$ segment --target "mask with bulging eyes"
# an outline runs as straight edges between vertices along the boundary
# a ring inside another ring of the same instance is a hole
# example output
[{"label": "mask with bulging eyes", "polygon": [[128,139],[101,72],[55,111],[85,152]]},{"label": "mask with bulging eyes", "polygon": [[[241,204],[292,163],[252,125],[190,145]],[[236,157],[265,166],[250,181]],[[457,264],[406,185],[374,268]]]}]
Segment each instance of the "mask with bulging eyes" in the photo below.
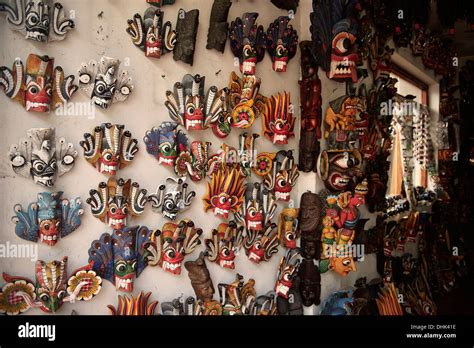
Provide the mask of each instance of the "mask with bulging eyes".
[{"label": "mask with bulging eyes", "polygon": [[273,64],[273,70],[277,72],[286,72],[288,62],[294,57],[297,51],[298,43],[298,36],[296,30],[294,30],[292,25],[289,25],[290,17],[281,16],[271,23],[267,31],[266,40],[266,48],[271,57]]},{"label": "mask with bulging eyes", "polygon": [[92,60],[87,64],[83,64],[78,72],[79,76],[79,86],[83,92],[90,97],[95,105],[101,108],[106,109],[116,102],[120,102],[124,101],[128,98],[134,87],[131,79],[126,71],[119,72],[120,60],[103,56],[99,62]]},{"label": "mask with bulging eyes", "polygon": [[27,131],[27,139],[22,139],[18,145],[12,145],[9,151],[9,155],[12,167],[15,173],[25,177],[30,177],[38,184],[47,187],[52,187],[57,176],[61,176],[72,169],[74,165],[77,153],[72,144],[66,142],[65,138],[56,138],[54,128],[34,128]]},{"label": "mask with bulging eyes", "polygon": [[346,189],[354,177],[361,175],[362,156],[358,150],[327,150],[322,152],[319,161],[319,170],[320,176],[324,183],[326,188],[334,192],[343,191]]}]

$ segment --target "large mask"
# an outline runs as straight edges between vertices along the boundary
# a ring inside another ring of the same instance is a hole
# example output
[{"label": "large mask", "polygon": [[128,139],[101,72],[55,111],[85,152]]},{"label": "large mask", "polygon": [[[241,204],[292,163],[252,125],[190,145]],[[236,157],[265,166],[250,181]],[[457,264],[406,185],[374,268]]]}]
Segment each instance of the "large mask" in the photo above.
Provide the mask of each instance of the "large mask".
[{"label": "large mask", "polygon": [[188,277],[189,277],[197,299],[204,302],[212,301],[215,291],[213,283],[208,269],[206,265],[203,252],[201,252],[198,258],[194,261],[189,261],[185,262],[185,267],[188,272]]},{"label": "large mask", "polygon": [[244,178],[238,169],[234,168],[231,169],[227,168],[224,170],[219,170],[213,174],[210,183],[208,183],[208,190],[206,195],[203,199],[205,208],[205,211],[212,210],[215,215],[224,219],[228,218],[230,212],[237,213],[240,209],[243,202],[245,189],[243,184]]},{"label": "large mask", "polygon": [[10,98],[19,102],[25,107],[26,111],[39,112],[49,112],[68,102],[78,87],[74,83],[74,75],[65,76],[63,69],[59,66],[54,67],[54,58],[30,54],[27,59],[25,74],[22,60],[16,59],[11,70],[4,66],[0,68],[0,84],[3,88],[6,95]]},{"label": "large mask", "polygon": [[352,181],[354,177],[361,175],[362,155],[358,150],[326,150],[321,153],[319,160],[319,174],[327,189],[336,192],[344,191]]},{"label": "large mask", "polygon": [[92,242],[88,252],[89,256],[89,263],[94,271],[103,278],[115,284],[117,290],[128,292],[132,292],[135,278],[139,277],[142,272],[148,265],[146,257],[148,252],[146,248],[149,246],[152,232],[148,228],[136,226],[134,227],[114,230],[113,234],[106,233],[102,234],[99,240],[95,240]]},{"label": "large mask", "polygon": [[356,83],[358,79],[356,65],[358,64],[359,58],[355,48],[357,39],[356,35],[357,31],[357,27],[354,15],[355,7],[358,1],[352,0],[348,1],[343,4],[339,1],[325,0],[313,1],[313,11],[310,16],[311,18],[311,32],[313,44],[313,53],[319,66],[327,72],[329,79],[344,80],[351,80]]},{"label": "large mask", "polygon": [[126,30],[130,36],[134,45],[144,51],[146,57],[155,58],[161,58],[161,56],[172,51],[173,51],[176,41],[176,31],[172,30],[171,22],[168,21],[163,24],[164,11],[151,7],[145,11],[143,18],[140,14],[136,13],[133,18],[128,20],[128,26]]},{"label": "large mask", "polygon": [[230,23],[230,31],[229,36],[231,45],[231,49],[235,57],[239,59],[240,67],[240,71],[245,75],[255,75],[256,71],[256,64],[261,61],[262,61],[265,55],[265,42],[266,38],[263,26],[257,26],[256,21],[259,14],[257,13],[244,13],[242,18],[238,17]]},{"label": "large mask", "polygon": [[297,31],[293,29],[293,26],[288,24],[290,20],[290,17],[281,16],[271,23],[267,30],[266,41],[266,48],[271,57],[273,64],[273,70],[277,72],[286,72],[287,65],[292,58],[296,55],[298,44],[298,38]]},{"label": "large mask", "polygon": [[92,60],[87,64],[83,63],[81,67],[78,71],[79,77],[79,87],[92,101],[97,106],[103,109],[109,108],[113,103],[125,101],[127,99],[134,88],[131,78],[126,71],[119,72],[120,60],[103,56],[99,62]]},{"label": "large mask", "polygon": [[274,161],[271,173],[268,173],[265,177],[263,183],[266,189],[274,193],[276,200],[289,201],[291,192],[293,187],[296,183],[296,181],[299,176],[298,169],[296,165],[291,151],[282,150],[278,152]]},{"label": "large mask", "polygon": [[181,61],[192,66],[194,61],[194,56],[199,20],[199,10],[195,9],[186,12],[181,8],[178,13],[178,17],[176,27],[176,43],[173,52],[173,59],[176,61]]},{"label": "large mask", "polygon": [[127,224],[128,218],[131,216],[135,217],[142,214],[147,200],[147,191],[139,188],[139,184],[135,182],[132,183],[131,179],[126,180],[111,178],[106,182],[100,182],[97,190],[93,189],[89,191],[90,197],[86,201],[91,207],[91,211],[94,216],[114,229],[123,229]]},{"label": "large mask", "polygon": [[11,145],[8,153],[13,171],[18,175],[25,177],[31,177],[35,183],[47,187],[53,187],[57,176],[61,176],[70,171],[73,167],[77,156],[77,152],[74,148],[73,144],[69,143],[63,138],[56,138],[54,128],[33,128],[27,131],[27,138],[20,139],[19,145]]},{"label": "large mask", "polygon": [[183,179],[176,179],[170,177],[166,179],[167,185],[160,185],[156,193],[148,196],[148,200],[152,202],[152,207],[155,212],[161,212],[162,215],[167,218],[174,221],[179,213],[187,209],[191,203],[196,194],[194,191],[189,192],[187,191],[188,185]]},{"label": "large mask", "polygon": [[[282,245],[289,249],[295,249],[297,244],[297,240],[300,236],[300,231],[298,227],[298,209],[294,208],[283,208],[279,215],[278,228],[278,234],[280,241]],[[310,218],[315,219],[314,215]]]},{"label": "large mask", "polygon": [[300,277],[300,292],[302,299],[303,305],[307,307],[320,304],[321,284],[321,276],[318,267],[314,264],[313,259],[303,259],[299,267],[298,274],[299,279]]},{"label": "large mask", "polygon": [[188,147],[188,139],[186,134],[180,130],[177,130],[178,124],[174,122],[163,122],[159,127],[155,127],[149,131],[146,132],[144,139],[146,146],[147,152],[152,155],[158,160],[159,164],[164,164],[162,165],[173,167],[179,155],[183,151],[187,151]]},{"label": "large mask", "polygon": [[223,312],[224,315],[241,315],[250,314],[256,301],[255,280],[250,278],[247,282],[244,282],[242,275],[238,274],[237,273],[235,281],[229,284],[219,283],[218,285],[218,289]]},{"label": "large mask", "polygon": [[278,233],[276,224],[270,223],[261,230],[260,231],[249,229],[247,232],[243,242],[244,247],[246,251],[246,254],[249,260],[257,264],[263,261],[269,261],[273,254],[277,253],[279,244]]},{"label": "large mask", "polygon": [[225,101],[225,95],[218,91],[217,86],[211,86],[205,94],[205,78],[198,75],[193,76],[188,74],[183,77],[182,82],[177,82],[174,86],[174,91],[166,91],[167,101],[164,103],[168,110],[171,119],[188,130],[202,130],[208,128],[211,124],[216,122],[220,114]]},{"label": "large mask", "polygon": [[212,7],[210,19],[210,23],[208,31],[207,42],[206,49],[214,49],[222,53],[224,53],[225,48],[227,40],[229,25],[227,21],[229,10],[232,4],[231,0],[214,0]]},{"label": "large mask", "polygon": [[15,232],[17,236],[23,239],[34,242],[42,242],[48,245],[53,246],[62,238],[68,235],[77,229],[80,225],[83,212],[81,199],[77,198],[71,201],[62,197],[62,192],[43,192],[38,194],[38,201],[29,204],[26,212],[20,204],[15,205],[14,210],[16,216],[11,218],[15,225]]},{"label": "large mask", "polygon": [[235,269],[235,258],[241,246],[243,239],[243,234],[244,226],[238,227],[234,220],[229,223],[220,223],[217,229],[213,229],[211,233],[211,238],[205,240],[206,248],[206,255],[209,261],[217,263],[222,268]]},{"label": "large mask", "polygon": [[105,123],[100,126],[95,127],[93,134],[85,133],[84,136],[85,140],[80,143],[84,150],[84,156],[88,162],[98,169],[99,172],[111,176],[115,176],[118,170],[123,168],[133,161],[138,150],[138,141],[134,139],[128,130],[124,131],[124,125],[113,125],[109,123]]},{"label": "large mask", "polygon": [[164,223],[161,233],[159,230],[154,231],[151,238],[151,242],[148,248],[148,258],[149,265],[155,266],[159,266],[165,271],[177,275],[181,274],[182,263],[186,255],[190,254],[201,244],[200,237],[202,233],[201,229],[195,227],[193,222],[183,220],[178,223]]},{"label": "large mask", "polygon": [[245,187],[246,187],[244,199],[244,204],[242,204],[240,211],[235,214],[236,220],[248,230],[262,231],[270,222],[274,215],[277,205],[274,196],[266,189],[261,187],[261,183],[255,183],[253,184],[246,184]]},{"label": "large mask", "polygon": [[36,261],[35,268],[36,281],[34,282],[27,278],[16,276],[12,276],[3,272],[3,278],[7,283],[0,289],[0,313],[5,313],[9,315],[14,315],[25,312],[31,308],[39,308],[46,313],[55,312],[61,307],[64,302],[89,301],[100,292],[102,285],[102,279],[88,266],[83,267],[75,271],[72,276],[67,277],[67,257],[63,257],[62,261],[56,260],[47,263],[41,260]]},{"label": "large mask", "polygon": [[15,0],[12,5],[4,2],[0,5],[0,12],[7,12],[7,22],[12,26],[13,30],[19,31],[24,34],[26,39],[43,42],[63,40],[69,30],[73,29],[75,25],[73,20],[65,18],[62,3],[56,2],[52,5],[50,0]]},{"label": "large mask", "polygon": [[233,127],[246,129],[252,126],[255,121],[255,119],[261,115],[265,109],[266,97],[262,96],[259,92],[261,81],[254,75],[245,75],[242,79],[234,72],[231,73],[229,91],[230,89],[230,103],[232,122]]},{"label": "large mask", "polygon": [[275,289],[276,295],[285,299],[289,299],[289,292],[293,285],[293,278],[296,276],[300,262],[302,262],[298,259],[299,253],[297,249],[291,249],[293,250],[288,250],[285,256],[281,258],[278,270],[277,276],[277,280],[275,285]]},{"label": "large mask", "polygon": [[321,129],[322,113],[321,106],[322,102],[321,93],[321,82],[317,74],[318,68],[311,51],[311,41],[304,41],[300,43],[301,61],[301,68],[302,78],[299,82],[300,87],[301,109],[301,125],[299,149],[299,162],[298,166],[300,170],[304,172],[317,171],[317,161],[320,151],[319,139],[321,138]]},{"label": "large mask", "polygon": [[111,313],[111,315],[118,316],[149,316],[156,315],[155,311],[159,303],[158,301],[149,302],[149,299],[152,294],[152,292],[145,293],[141,291],[136,298],[132,293],[131,298],[125,294],[121,295],[118,295],[118,302],[117,307],[110,305],[107,306]]},{"label": "large mask", "polygon": [[293,106],[290,102],[290,94],[285,92],[282,94],[278,94],[278,96],[273,96],[268,99],[262,119],[262,124],[264,135],[268,137],[272,142],[273,144],[284,145],[288,144],[288,139],[294,136],[293,130],[295,121],[292,110]]}]

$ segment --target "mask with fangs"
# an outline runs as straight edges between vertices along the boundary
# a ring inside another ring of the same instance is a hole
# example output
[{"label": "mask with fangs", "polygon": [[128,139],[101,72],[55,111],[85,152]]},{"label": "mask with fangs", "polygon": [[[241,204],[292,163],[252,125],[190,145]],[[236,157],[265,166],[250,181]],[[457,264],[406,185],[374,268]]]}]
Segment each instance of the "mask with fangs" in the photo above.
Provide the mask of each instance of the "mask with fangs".
[{"label": "mask with fangs", "polygon": [[289,201],[292,188],[296,183],[296,181],[299,176],[297,165],[294,163],[294,159],[291,151],[280,150],[277,154],[273,164],[272,171],[265,176],[263,183],[266,189],[267,189],[275,194],[276,200],[285,201]]},{"label": "mask with fangs", "polygon": [[298,38],[297,31],[293,29],[293,26],[288,24],[290,20],[290,18],[286,16],[280,16],[271,24],[267,30],[266,41],[266,48],[271,57],[273,64],[273,70],[277,72],[286,72],[287,65],[292,58],[296,55],[298,44]]},{"label": "mask with fangs", "polygon": [[146,146],[147,152],[152,155],[158,160],[159,164],[164,164],[162,165],[173,167],[180,153],[188,150],[188,139],[186,134],[182,130],[177,130],[178,124],[174,122],[163,122],[159,127],[155,127],[149,131],[146,132],[144,139]]},{"label": "mask with fangs", "polygon": [[183,220],[178,223],[165,223],[161,231],[157,230],[153,232],[150,245],[148,247],[148,254],[147,259],[149,265],[161,267],[165,271],[177,275],[181,274],[182,263],[186,255],[190,254],[201,244],[200,237],[202,233],[201,229],[195,227],[194,222],[187,220]]},{"label": "mask with fangs", "polygon": [[264,111],[267,98],[261,95],[259,91],[261,80],[257,79],[255,75],[245,75],[242,79],[233,71],[230,78],[230,104],[233,127],[246,129],[252,126],[256,118],[260,116]]},{"label": "mask with fangs", "polygon": [[242,244],[244,226],[238,227],[234,220],[228,223],[220,223],[217,229],[213,229],[211,233],[211,238],[205,240],[206,248],[206,252],[205,254],[209,261],[217,263],[221,268],[234,269],[235,267],[235,258],[237,255]]},{"label": "mask with fangs", "polygon": [[166,94],[167,101],[164,103],[168,110],[171,119],[188,130],[202,130],[209,127],[218,120],[225,102],[226,93],[218,90],[216,86],[211,86],[205,95],[205,78],[198,75],[193,76],[188,74],[183,77],[182,82],[177,82],[174,86],[174,91],[167,91]]},{"label": "mask with fangs", "polygon": [[78,87],[74,83],[74,75],[65,76],[62,67],[58,66],[54,68],[54,58],[30,54],[27,59],[25,74],[22,60],[16,59],[11,70],[4,66],[0,68],[0,84],[3,88],[6,95],[11,99],[18,101],[25,107],[26,111],[39,112],[50,112],[50,110],[55,110],[68,102]]},{"label": "mask with fangs", "polygon": [[35,282],[27,278],[16,276],[12,276],[3,272],[3,278],[7,283],[0,288],[0,313],[5,313],[9,315],[16,315],[25,312],[31,308],[38,308],[47,313],[56,313],[65,302],[85,301],[89,301],[99,293],[101,289],[102,279],[91,269],[90,265],[81,268],[73,272],[73,276],[67,277],[67,259],[66,255],[61,261],[57,260],[49,262],[45,262],[41,260],[36,261],[35,268]]},{"label": "mask with fangs", "polygon": [[299,265],[301,261],[298,259],[299,255],[299,251],[296,249],[291,249],[287,251],[286,255],[281,258],[278,270],[277,276],[277,280],[275,286],[275,291],[276,295],[285,299],[289,299],[289,292],[293,285],[293,279],[296,275],[298,271]]},{"label": "mask with fangs", "polygon": [[153,211],[162,213],[161,214],[165,217],[173,221],[176,219],[177,215],[188,208],[196,194],[194,191],[188,192],[188,184],[183,181],[185,180],[180,178],[178,179],[169,177],[166,179],[167,185],[160,185],[156,193],[148,196],[148,201],[151,201],[152,205]]},{"label": "mask with fangs", "polygon": [[127,228],[114,230],[112,234],[106,233],[102,234],[99,239],[92,242],[88,252],[89,256],[89,263],[94,271],[103,278],[115,284],[116,290],[132,293],[135,278],[139,277],[142,272],[148,265],[146,258],[148,252],[146,248],[149,246],[152,233],[147,227],[136,226]]},{"label": "mask with fangs", "polygon": [[[300,236],[300,231],[298,227],[298,215],[299,211],[295,208],[283,208],[279,216],[278,227],[278,234],[281,244],[285,247],[289,249],[295,249],[297,244],[297,240]],[[311,217],[314,219],[314,216]]]},{"label": "mask with fangs", "polygon": [[264,227],[268,225],[273,217],[277,206],[274,195],[266,189],[261,187],[260,183],[249,184],[251,183],[245,185],[245,191],[244,202],[241,207],[240,211],[234,214],[237,221],[243,226],[244,226],[246,231],[251,230],[262,231]]},{"label": "mask with fangs", "polygon": [[285,145],[288,143],[288,139],[294,136],[293,130],[295,121],[295,117],[293,115],[293,106],[290,102],[290,94],[285,92],[268,98],[262,118],[262,124],[264,135],[268,137],[272,142],[274,144]]},{"label": "mask with fangs", "polygon": [[326,187],[328,189],[334,192],[343,191],[347,188],[353,179],[353,178],[361,175],[362,157],[361,153],[357,150],[326,150],[321,153],[319,160],[319,170],[320,176]]},{"label": "mask with fangs", "polygon": [[240,71],[245,75],[255,75],[257,63],[263,60],[265,53],[266,37],[263,26],[257,26],[256,21],[259,14],[257,13],[244,13],[242,18],[238,17],[233,21],[231,22],[230,27],[229,37],[231,45],[231,49],[235,57],[239,59],[240,67]]},{"label": "mask with fangs", "polygon": [[143,18],[140,14],[136,13],[133,18],[128,20],[128,26],[126,30],[131,37],[133,44],[145,52],[145,56],[151,58],[161,58],[161,56],[172,51],[173,51],[176,41],[176,31],[172,30],[171,22],[168,21],[163,24],[164,11],[151,7],[145,11]]},{"label": "mask with fangs", "polygon": [[139,184],[135,182],[132,183],[131,179],[126,180],[111,178],[106,182],[101,182],[98,187],[98,190],[93,189],[89,191],[90,197],[86,201],[91,207],[91,211],[94,216],[110,226],[114,229],[123,229],[127,224],[128,219],[130,215],[134,217],[142,214],[147,200],[147,191],[139,188]]},{"label": "mask with fangs", "polygon": [[15,0],[12,5],[5,2],[0,3],[0,12],[6,12],[6,17],[7,21],[14,31],[18,31],[25,35],[26,39],[42,42],[59,41],[64,39],[69,30],[73,29],[75,25],[73,19],[67,19],[64,15],[62,3],[56,2],[51,6],[51,1],[47,0]]},{"label": "mask with fangs", "polygon": [[56,138],[54,128],[33,128],[27,131],[27,138],[20,139],[19,145],[11,145],[8,153],[13,171],[17,174],[24,177],[32,178],[35,183],[47,187],[54,187],[55,179],[70,171],[73,167],[77,156],[77,152],[74,148],[73,144],[69,143],[63,138]]},{"label": "mask with fangs", "polygon": [[359,61],[359,57],[356,51],[357,34],[357,25],[354,17],[357,0],[349,0],[343,4],[339,1],[325,0],[319,1],[313,1],[313,11],[310,16],[311,18],[311,32],[313,44],[313,53],[319,66],[328,73],[328,78],[338,80],[352,80],[354,83],[358,81],[357,70],[356,66]]},{"label": "mask with fangs", "polygon": [[17,236],[23,239],[34,242],[42,242],[53,247],[59,239],[68,235],[77,229],[80,225],[83,212],[81,199],[77,198],[71,201],[62,197],[62,192],[43,192],[38,194],[38,201],[29,204],[27,211],[24,211],[20,204],[15,205],[14,210],[16,216],[11,218],[15,225],[15,232]]},{"label": "mask with fangs", "polygon": [[245,238],[244,236],[243,244],[246,251],[246,254],[249,260],[257,264],[263,261],[269,261],[273,254],[278,253],[279,240],[278,236],[277,225],[273,223],[269,223],[260,231],[256,230],[248,229]]},{"label": "mask with fangs", "polygon": [[254,305],[256,300],[255,281],[254,279],[250,279],[245,283],[242,275],[238,274],[237,273],[235,281],[229,284],[219,283],[218,285],[218,289],[220,300],[222,307],[222,311],[224,315],[246,315],[250,314]]},{"label": "mask with fangs", "polygon": [[225,168],[224,170],[220,169],[213,173],[210,183],[208,183],[208,190],[206,195],[203,199],[205,208],[205,211],[212,210],[215,215],[224,219],[228,218],[230,212],[237,213],[240,209],[243,202],[244,193],[245,189],[243,184],[244,178],[237,168]]},{"label": "mask with fangs", "polygon": [[113,103],[125,101],[127,99],[134,88],[131,78],[126,71],[119,72],[120,60],[103,56],[99,62],[92,60],[87,64],[83,63],[81,67],[78,71],[79,77],[79,87],[92,101],[97,106],[103,109],[109,108]]},{"label": "mask with fangs", "polygon": [[132,137],[130,131],[124,131],[124,125],[113,125],[109,123],[105,123],[100,126],[95,127],[93,134],[85,133],[84,136],[85,140],[80,143],[84,150],[84,156],[88,162],[98,169],[99,172],[111,176],[115,176],[118,170],[127,166],[135,157],[135,155],[138,151],[138,141]]},{"label": "mask with fangs", "polygon": [[116,316],[128,316],[132,315],[149,316],[158,315],[155,312],[159,302],[155,301],[149,302],[152,292],[145,293],[141,291],[136,298],[132,293],[131,297],[127,296],[126,294],[122,295],[118,295],[118,302],[117,307],[110,305],[107,306],[111,313],[109,314]]}]

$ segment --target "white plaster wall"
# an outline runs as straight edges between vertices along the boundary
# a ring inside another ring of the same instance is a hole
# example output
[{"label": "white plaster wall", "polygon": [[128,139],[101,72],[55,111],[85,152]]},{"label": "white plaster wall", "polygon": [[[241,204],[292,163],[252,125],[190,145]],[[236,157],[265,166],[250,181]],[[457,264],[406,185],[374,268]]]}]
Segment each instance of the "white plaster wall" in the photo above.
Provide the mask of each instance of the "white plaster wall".
[{"label": "white plaster wall", "polygon": [[[54,42],[47,45],[24,40],[21,34],[9,30],[4,18],[0,18],[0,65],[11,66],[16,56],[25,61],[29,53],[44,54],[55,57],[57,65],[61,65],[67,74],[76,74],[81,63],[105,55],[129,62],[126,68],[134,80],[135,89],[128,100],[105,111],[97,109],[94,120],[84,116],[63,116],[28,113],[19,105],[2,94],[0,98],[2,124],[0,142],[0,190],[2,197],[0,204],[0,243],[28,243],[14,235],[14,225],[10,220],[13,206],[20,202],[25,208],[43,189],[30,180],[15,176],[10,167],[6,154],[10,145],[26,135],[26,130],[33,127],[55,127],[58,136],[63,136],[75,145],[80,153],[73,171],[58,179],[54,190],[62,190],[67,198],[82,197],[85,211],[80,228],[53,247],[38,244],[39,258],[46,260],[60,259],[64,255],[69,256],[69,273],[87,263],[90,243],[104,232],[111,232],[108,227],[91,215],[86,200],[89,190],[107,179],[82,158],[82,149],[78,146],[84,132],[90,132],[95,126],[105,122],[124,124],[139,141],[140,150],[132,164],[119,172],[119,177],[131,178],[152,193],[173,172],[159,164],[146,152],[142,139],[146,131],[170,119],[163,104],[166,90],[188,73],[206,76],[206,87],[215,84],[220,88],[227,85],[230,72],[237,69],[228,43],[224,54],[205,49],[212,0],[177,0],[175,5],[165,7],[165,19],[175,24],[178,10],[200,8],[199,27],[194,67],[174,61],[171,53],[159,60],[148,59],[132,43],[125,31],[127,20],[137,12],[143,14],[148,5],[143,0],[62,0],[66,11],[74,10],[76,27],[63,42]],[[257,293],[262,295],[273,288],[279,259],[285,253],[282,248],[269,262],[255,265],[248,260],[243,250],[237,259],[235,272],[222,269],[214,264],[207,263],[215,286],[219,283],[233,281],[236,272],[255,279]],[[135,282],[135,294],[142,290],[153,292],[152,300],[170,301],[182,293],[186,296],[192,295],[193,291],[185,269],[180,276],[171,275],[158,268],[148,267]],[[293,103],[299,107],[299,54],[290,62],[287,73],[281,74],[273,73],[269,56],[257,65],[257,75],[262,78],[261,92],[267,96],[285,90],[291,93]],[[368,255],[364,262],[357,263],[358,271],[343,279],[331,272],[322,275],[322,300],[341,287],[351,286],[358,277],[366,276],[370,279],[376,276],[374,255]],[[68,314],[73,308],[80,314],[109,314],[106,305],[118,302],[114,285],[104,280],[103,290],[93,301],[64,305],[59,313]],[[258,20],[266,29],[273,20],[286,12],[273,6],[269,1],[238,0],[230,8],[229,22],[243,13],[254,11],[260,13]],[[188,217],[204,230],[204,238],[221,222],[210,213],[204,214],[201,198],[205,194],[207,185],[203,182],[189,185],[198,193],[192,206],[182,217]],[[27,259],[2,258],[0,262],[0,271],[33,278],[35,263]],[[300,40],[310,40],[309,26],[310,0],[302,0],[292,24],[299,32]],[[291,197],[298,206],[300,194],[307,190],[318,192],[324,187],[317,174],[302,173]],[[319,73],[322,83],[323,114],[329,101],[345,93],[345,85],[328,80],[323,72]],[[159,229],[166,220],[149,209],[132,223]],[[222,143],[208,130],[189,133],[191,140],[211,140],[214,153]],[[258,151],[279,151],[266,139],[262,137],[256,143]],[[225,142],[237,148],[239,131],[234,129]],[[79,90],[71,101],[79,103],[88,103],[87,99]],[[204,248],[203,244],[194,254],[187,256],[185,260],[194,260]],[[295,138],[285,149],[294,149],[297,159],[297,142]],[[261,132],[261,120],[257,120],[251,131]],[[305,314],[320,313],[318,308],[305,308]],[[371,215],[366,227],[371,227],[375,221]],[[32,309],[28,314],[40,314],[40,310]],[[299,121],[295,133],[299,134]],[[284,204],[280,203],[277,215]],[[370,217],[365,209],[364,216]]]}]

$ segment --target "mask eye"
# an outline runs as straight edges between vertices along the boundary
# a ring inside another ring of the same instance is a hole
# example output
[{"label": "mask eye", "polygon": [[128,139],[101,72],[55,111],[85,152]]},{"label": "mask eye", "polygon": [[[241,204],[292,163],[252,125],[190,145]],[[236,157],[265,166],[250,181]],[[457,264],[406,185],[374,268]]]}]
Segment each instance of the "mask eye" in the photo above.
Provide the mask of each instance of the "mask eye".
[{"label": "mask eye", "polygon": [[250,47],[246,47],[243,52],[245,57],[246,55],[247,57],[251,56],[252,52],[252,49]]},{"label": "mask eye", "polygon": [[280,179],[277,181],[277,185],[280,187],[284,187],[286,184],[286,180],[282,179]]},{"label": "mask eye", "polygon": [[294,240],[294,236],[293,233],[289,232],[291,233],[287,233],[286,235],[286,239],[290,241]]},{"label": "mask eye", "polygon": [[37,24],[39,22],[39,18],[37,14],[34,12],[33,12],[29,14],[26,19],[27,24],[31,26]]},{"label": "mask eye", "polygon": [[35,160],[33,163],[33,169],[38,172],[41,172],[45,170],[45,166],[46,167],[44,162],[40,160]]},{"label": "mask eye", "polygon": [[117,212],[117,208],[116,207],[112,207],[111,209],[110,207],[110,211],[113,215],[114,214]]},{"label": "mask eye", "polygon": [[35,85],[31,86],[28,89],[28,91],[29,93],[34,95],[38,93],[39,92],[39,88]]},{"label": "mask eye", "polygon": [[55,170],[57,169],[57,164],[56,159],[52,159],[50,162],[50,164],[49,164],[52,169]]},{"label": "mask eye", "polygon": [[61,301],[64,297],[65,297],[66,293],[64,290],[61,290],[60,292],[59,290],[58,297]]},{"label": "mask eye", "polygon": [[109,161],[112,159],[112,154],[110,153],[106,153],[104,156],[104,160]]},{"label": "mask eye", "polygon": [[188,104],[186,110],[186,111],[189,115],[193,115],[195,111],[195,107],[194,104]]},{"label": "mask eye", "polygon": [[351,262],[351,260],[347,259],[343,261],[342,264],[347,267],[350,266]]},{"label": "mask eye", "polygon": [[223,247],[221,251],[221,253],[225,256],[229,256],[230,254],[230,252],[228,248],[227,247]]},{"label": "mask eye", "polygon": [[222,204],[226,203],[227,199],[227,198],[223,196],[224,197],[220,197],[219,200],[219,202]]},{"label": "mask eye", "polygon": [[116,272],[121,273],[125,272],[126,270],[126,264],[123,262],[119,262],[116,266]]},{"label": "mask eye", "polygon": [[168,250],[165,253],[168,258],[174,258],[176,255],[175,251],[172,249]]},{"label": "mask eye", "polygon": [[39,295],[40,300],[44,302],[50,301],[49,300],[50,296],[46,293],[42,293],[44,294]]},{"label": "mask eye", "polygon": [[260,250],[261,248],[261,243],[260,242],[256,242],[254,246],[256,250]]},{"label": "mask eye", "polygon": [[125,208],[122,208],[122,212],[125,214],[129,213],[128,212],[128,208],[127,207],[123,207]]},{"label": "mask eye", "polygon": [[47,95],[50,96],[52,95],[52,88],[48,87],[46,91]]},{"label": "mask eye", "polygon": [[285,273],[283,276],[283,280],[288,281],[292,280],[290,278],[290,277],[289,273]]},{"label": "mask eye", "polygon": [[134,272],[137,268],[137,261],[134,261],[131,266],[131,267]]},{"label": "mask eye", "polygon": [[97,93],[101,94],[105,92],[106,88],[106,86],[104,82],[99,81],[99,82],[96,83],[95,89],[96,93]]}]

